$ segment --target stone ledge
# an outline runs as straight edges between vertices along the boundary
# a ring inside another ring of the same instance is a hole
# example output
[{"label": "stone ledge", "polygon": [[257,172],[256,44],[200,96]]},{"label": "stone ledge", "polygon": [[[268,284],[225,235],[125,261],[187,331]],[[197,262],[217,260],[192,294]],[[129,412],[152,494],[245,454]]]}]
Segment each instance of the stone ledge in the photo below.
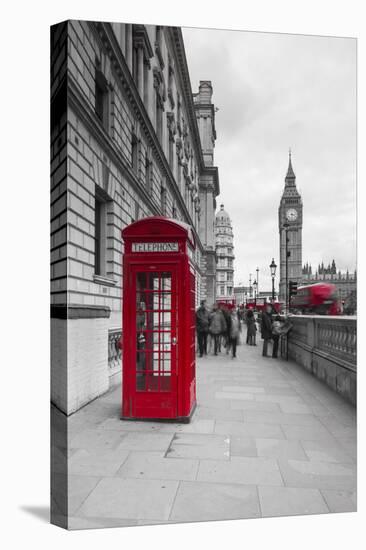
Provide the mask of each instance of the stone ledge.
[{"label": "stone ledge", "polygon": [[117,280],[104,276],[95,274],[94,273],[93,278],[94,283],[100,284],[106,286],[114,286],[117,284]]},{"label": "stone ledge", "polygon": [[105,318],[109,318],[111,310],[108,306],[79,305],[78,305],[55,304],[51,306],[51,318],[56,319],[78,319]]}]

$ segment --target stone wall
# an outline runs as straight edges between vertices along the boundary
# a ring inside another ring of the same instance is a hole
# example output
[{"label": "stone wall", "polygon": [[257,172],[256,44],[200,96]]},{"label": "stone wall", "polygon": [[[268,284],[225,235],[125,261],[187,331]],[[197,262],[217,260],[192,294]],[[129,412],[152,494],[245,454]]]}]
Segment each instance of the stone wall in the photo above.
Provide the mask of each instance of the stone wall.
[{"label": "stone wall", "polygon": [[356,405],[357,395],[357,324],[355,318],[346,317],[316,316],[291,316],[293,327],[290,333],[288,344],[288,353],[289,357],[305,368],[315,376],[323,381],[352,404]]}]

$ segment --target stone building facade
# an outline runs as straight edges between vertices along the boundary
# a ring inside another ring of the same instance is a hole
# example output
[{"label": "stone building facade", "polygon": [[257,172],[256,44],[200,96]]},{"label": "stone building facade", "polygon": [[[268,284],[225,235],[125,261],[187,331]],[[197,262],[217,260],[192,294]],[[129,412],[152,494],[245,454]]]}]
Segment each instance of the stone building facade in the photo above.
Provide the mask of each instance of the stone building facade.
[{"label": "stone building facade", "polygon": [[[287,244],[288,254],[288,281],[298,282],[300,284],[302,280],[302,236],[303,214],[303,205],[301,197],[296,186],[296,177],[293,170],[290,151],[289,158],[289,164],[285,180],[285,184],[280,203],[278,213],[278,217],[280,244],[280,266],[279,297],[280,301],[285,301],[286,297],[286,234],[288,240]],[[287,230],[283,227],[285,223],[289,224]]]},{"label": "stone building facade", "polygon": [[195,257],[197,302],[204,297],[213,302],[215,274],[214,227],[215,198],[219,193],[218,169],[213,165],[213,151],[216,134],[211,82],[202,81],[197,94],[192,93],[181,30],[176,27],[70,21],[52,27],[51,34],[51,291],[52,401],[63,411],[70,414],[120,381],[121,371],[120,353],[115,345],[123,331],[121,309],[123,247],[120,231],[133,221],[152,215],[160,215],[186,222],[192,226],[197,242]]},{"label": "stone building facade", "polygon": [[234,256],[233,233],[231,220],[222,203],[216,215],[215,224],[217,266],[216,275],[216,301],[230,301],[234,300]]}]

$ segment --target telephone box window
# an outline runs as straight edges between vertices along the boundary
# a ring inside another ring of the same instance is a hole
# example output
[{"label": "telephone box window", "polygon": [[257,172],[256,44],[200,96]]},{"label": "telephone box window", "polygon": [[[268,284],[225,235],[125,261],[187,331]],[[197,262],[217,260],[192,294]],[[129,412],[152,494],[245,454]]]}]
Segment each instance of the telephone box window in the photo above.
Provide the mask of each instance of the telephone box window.
[{"label": "telephone box window", "polygon": [[169,391],[172,368],[171,362],[172,326],[172,318],[177,311],[171,307],[175,302],[175,296],[172,297],[172,274],[168,272],[159,272],[143,273],[136,273],[136,291],[137,311],[136,318],[137,340],[136,371],[136,391]]}]

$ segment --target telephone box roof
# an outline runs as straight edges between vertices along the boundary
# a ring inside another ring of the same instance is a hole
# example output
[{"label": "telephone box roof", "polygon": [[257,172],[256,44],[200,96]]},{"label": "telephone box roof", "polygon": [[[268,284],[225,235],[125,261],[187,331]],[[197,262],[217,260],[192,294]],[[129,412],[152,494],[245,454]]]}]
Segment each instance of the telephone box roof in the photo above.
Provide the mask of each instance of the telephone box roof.
[{"label": "telephone box roof", "polygon": [[130,239],[137,238],[145,238],[149,239],[158,237],[181,238],[186,238],[194,249],[196,247],[196,243],[192,228],[189,224],[178,220],[159,216],[152,216],[134,222],[126,227],[122,231],[122,237]]}]

